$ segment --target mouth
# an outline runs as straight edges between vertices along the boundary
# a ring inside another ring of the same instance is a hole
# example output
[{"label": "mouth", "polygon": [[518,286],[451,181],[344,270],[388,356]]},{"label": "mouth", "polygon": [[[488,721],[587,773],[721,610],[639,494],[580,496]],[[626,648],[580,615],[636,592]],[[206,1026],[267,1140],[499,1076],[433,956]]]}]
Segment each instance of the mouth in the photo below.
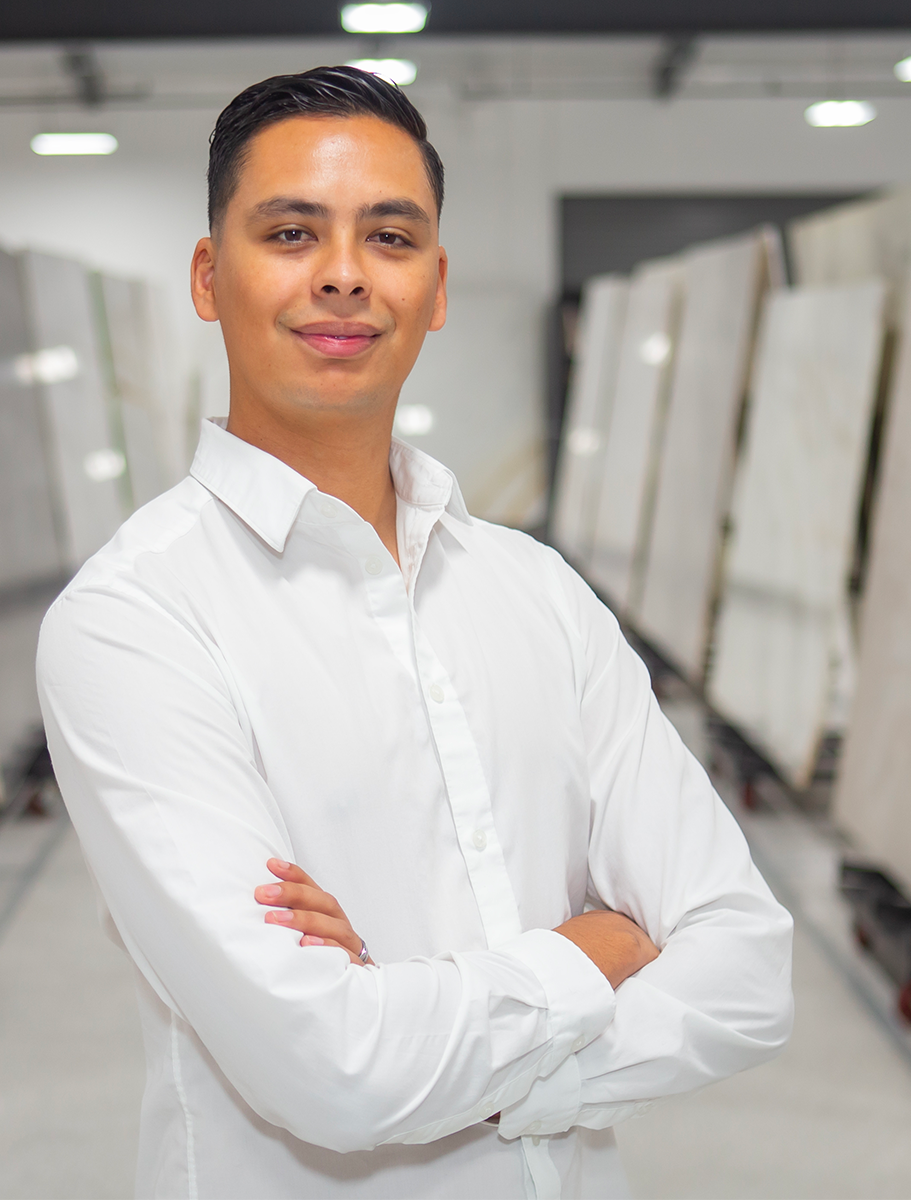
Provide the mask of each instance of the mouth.
[{"label": "mouth", "polygon": [[332,358],[350,358],[363,352],[373,345],[381,335],[380,331],[371,326],[355,323],[321,323],[309,325],[292,331],[297,337],[319,353]]}]

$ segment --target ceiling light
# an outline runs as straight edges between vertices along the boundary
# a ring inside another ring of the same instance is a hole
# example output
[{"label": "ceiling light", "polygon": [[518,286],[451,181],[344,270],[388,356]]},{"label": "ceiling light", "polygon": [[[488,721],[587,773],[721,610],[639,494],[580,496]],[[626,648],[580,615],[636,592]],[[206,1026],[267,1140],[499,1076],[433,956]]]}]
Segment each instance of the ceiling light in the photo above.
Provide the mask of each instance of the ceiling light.
[{"label": "ceiling light", "polygon": [[31,149],[37,154],[43,156],[72,155],[110,155],[118,149],[117,139],[110,133],[66,133],[41,133],[31,139]]},{"label": "ceiling light", "polygon": [[874,119],[877,115],[875,107],[869,101],[845,100],[828,100],[815,103],[805,110],[805,119],[811,125],[817,127],[853,127],[865,125]]},{"label": "ceiling light", "polygon": [[406,86],[414,82],[418,70],[414,62],[402,59],[360,59],[350,61],[346,65],[377,75],[399,86]]},{"label": "ceiling light", "polygon": [[428,14],[428,6],[420,3],[365,3],[344,5],[341,9],[340,16],[342,26],[347,32],[363,34],[401,34],[417,32],[424,28]]},{"label": "ceiling light", "polygon": [[894,67],[894,73],[898,79],[904,82],[911,82],[911,55],[896,63]]}]

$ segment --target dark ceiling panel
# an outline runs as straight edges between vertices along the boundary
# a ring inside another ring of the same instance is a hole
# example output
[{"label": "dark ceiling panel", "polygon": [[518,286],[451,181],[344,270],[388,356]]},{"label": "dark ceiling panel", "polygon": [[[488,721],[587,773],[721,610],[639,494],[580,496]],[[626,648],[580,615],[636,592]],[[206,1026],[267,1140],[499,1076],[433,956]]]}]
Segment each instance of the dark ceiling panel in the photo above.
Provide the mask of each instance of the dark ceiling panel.
[{"label": "dark ceiling panel", "polygon": [[[595,33],[911,29],[909,0],[433,0],[428,34],[550,34]],[[330,35],[340,32],[337,3],[330,0],[72,0],[9,0],[0,6],[0,40],[47,40],[167,37]]]}]

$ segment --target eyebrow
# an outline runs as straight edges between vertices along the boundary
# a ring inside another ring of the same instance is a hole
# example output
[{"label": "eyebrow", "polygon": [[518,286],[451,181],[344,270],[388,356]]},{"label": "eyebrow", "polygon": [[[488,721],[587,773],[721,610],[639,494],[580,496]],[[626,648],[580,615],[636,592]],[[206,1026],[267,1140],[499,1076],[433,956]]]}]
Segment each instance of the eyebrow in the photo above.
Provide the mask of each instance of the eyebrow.
[{"label": "eyebrow", "polygon": [[[280,196],[261,202],[251,211],[253,219],[273,218],[291,214],[328,220],[331,216],[331,211],[326,205],[301,198]],[[428,213],[419,205],[409,198],[395,198],[360,207],[356,215],[359,221],[382,218],[397,217],[418,221],[429,225],[431,222]]]},{"label": "eyebrow", "polygon": [[430,218],[426,211],[415,202],[407,198],[397,198],[362,207],[358,212],[358,219],[363,220],[372,218],[391,217],[402,217],[424,223],[430,224]]}]

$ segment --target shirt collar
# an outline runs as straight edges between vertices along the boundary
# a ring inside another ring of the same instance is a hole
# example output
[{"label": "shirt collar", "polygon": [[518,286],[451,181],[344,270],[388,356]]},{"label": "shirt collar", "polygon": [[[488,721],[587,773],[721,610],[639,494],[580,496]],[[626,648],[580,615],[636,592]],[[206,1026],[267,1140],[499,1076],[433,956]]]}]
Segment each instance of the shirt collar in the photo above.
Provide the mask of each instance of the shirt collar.
[{"label": "shirt collar", "polygon": [[[227,506],[275,551],[282,552],[290,532],[306,499],[319,491],[312,482],[276,457],[227,432],[225,418],[203,420],[199,443],[190,471],[191,475]],[[454,474],[424,452],[394,438],[390,452],[390,468],[397,494],[405,503],[424,509],[438,508],[466,524],[472,524]]]}]

